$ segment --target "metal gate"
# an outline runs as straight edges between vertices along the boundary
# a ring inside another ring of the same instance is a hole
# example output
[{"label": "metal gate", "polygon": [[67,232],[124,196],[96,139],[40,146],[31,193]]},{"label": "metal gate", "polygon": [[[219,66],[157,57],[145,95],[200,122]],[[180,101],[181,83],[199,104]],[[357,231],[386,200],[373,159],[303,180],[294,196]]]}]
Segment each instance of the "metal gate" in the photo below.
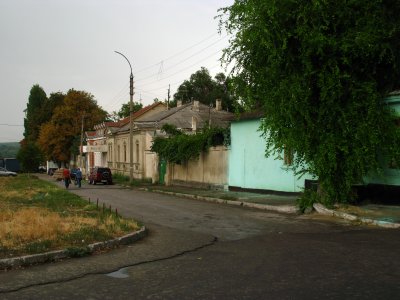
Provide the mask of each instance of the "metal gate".
[{"label": "metal gate", "polygon": [[165,179],[166,169],[167,163],[165,159],[160,159],[159,164],[159,184],[165,184]]}]

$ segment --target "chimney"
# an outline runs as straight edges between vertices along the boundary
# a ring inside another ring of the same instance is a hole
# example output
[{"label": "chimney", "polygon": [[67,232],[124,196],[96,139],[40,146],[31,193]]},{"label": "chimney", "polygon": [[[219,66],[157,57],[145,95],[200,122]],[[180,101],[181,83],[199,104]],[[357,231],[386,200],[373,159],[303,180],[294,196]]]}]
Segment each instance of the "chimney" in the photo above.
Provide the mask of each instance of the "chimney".
[{"label": "chimney", "polygon": [[182,105],[182,100],[177,100],[177,107],[183,106]]},{"label": "chimney", "polygon": [[197,111],[198,113],[199,109],[199,101],[197,100],[196,99],[193,103],[193,111]]},{"label": "chimney", "polygon": [[222,109],[222,100],[220,99],[216,99],[216,111],[221,111]]},{"label": "chimney", "polygon": [[197,120],[193,115],[192,117],[192,131],[195,132],[197,131]]}]

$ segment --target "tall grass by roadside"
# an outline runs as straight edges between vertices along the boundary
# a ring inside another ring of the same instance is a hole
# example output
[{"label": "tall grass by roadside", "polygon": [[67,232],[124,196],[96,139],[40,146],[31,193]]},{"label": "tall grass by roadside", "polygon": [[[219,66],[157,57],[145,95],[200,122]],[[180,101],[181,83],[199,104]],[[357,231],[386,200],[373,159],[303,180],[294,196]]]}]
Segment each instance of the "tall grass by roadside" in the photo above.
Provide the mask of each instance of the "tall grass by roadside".
[{"label": "tall grass by roadside", "polygon": [[152,184],[151,179],[133,179],[133,181],[131,183],[129,176],[124,175],[119,173],[114,173],[113,176],[113,182],[119,184],[129,186],[140,186],[145,185],[147,186]]},{"label": "tall grass by roadside", "polygon": [[86,247],[89,243],[104,241],[136,230],[140,227],[135,221],[124,219],[106,210],[97,209],[95,205],[91,204],[77,196],[50,183],[40,180],[33,176],[19,175],[16,177],[8,178],[0,178],[0,258],[11,257],[18,255],[30,254],[59,249]]}]

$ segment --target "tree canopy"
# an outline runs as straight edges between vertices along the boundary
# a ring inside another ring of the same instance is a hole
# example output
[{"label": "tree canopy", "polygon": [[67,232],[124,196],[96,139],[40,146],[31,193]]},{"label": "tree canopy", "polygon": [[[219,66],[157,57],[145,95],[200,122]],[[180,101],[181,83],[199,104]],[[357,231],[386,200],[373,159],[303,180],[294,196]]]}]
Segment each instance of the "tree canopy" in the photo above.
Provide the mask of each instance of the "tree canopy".
[{"label": "tree canopy", "polygon": [[[124,118],[129,116],[130,108],[130,102],[129,102],[122,104],[121,109],[117,112],[118,111],[114,111],[108,116],[111,120],[116,121],[117,121]],[[133,113],[138,111],[143,108],[143,104],[139,102],[133,102],[133,109],[132,111]]]},{"label": "tree canopy", "polygon": [[171,102],[171,106],[176,106],[177,99],[185,103],[195,100],[207,105],[215,105],[215,99],[221,99],[223,109],[227,109],[229,111],[235,111],[235,100],[230,90],[231,86],[231,79],[226,77],[224,73],[218,73],[213,80],[209,72],[206,68],[203,67],[191,75],[189,80],[185,80],[178,88],[173,97],[174,100]]},{"label": "tree canopy", "polygon": [[71,153],[76,152],[77,141],[76,137],[81,135],[82,121],[84,126],[83,130],[89,130],[95,125],[105,120],[107,113],[98,106],[93,96],[87,92],[71,89],[65,96],[62,104],[55,108],[50,120],[41,126],[38,144],[48,159],[52,159],[56,161],[67,162],[70,158]]},{"label": "tree canopy", "polygon": [[380,168],[380,159],[393,156],[399,162],[400,137],[392,115],[383,100],[387,94],[400,86],[400,7],[397,0],[313,0],[309,1],[281,0],[236,0],[232,6],[221,9],[220,26],[231,34],[230,45],[224,52],[225,63],[233,63],[236,88],[250,108],[262,108],[265,113],[261,128],[266,138],[266,154],[281,153],[286,147],[296,151],[295,166],[298,170],[306,170],[318,177],[322,188],[322,194],[330,202],[344,202],[349,200],[351,185],[360,182],[367,173]]},{"label": "tree canopy", "polygon": [[38,137],[41,124],[47,121],[43,112],[46,105],[47,100],[47,96],[43,88],[36,84],[31,88],[26,110],[26,116],[24,120],[24,129],[25,127],[24,136],[28,141],[35,141]]}]

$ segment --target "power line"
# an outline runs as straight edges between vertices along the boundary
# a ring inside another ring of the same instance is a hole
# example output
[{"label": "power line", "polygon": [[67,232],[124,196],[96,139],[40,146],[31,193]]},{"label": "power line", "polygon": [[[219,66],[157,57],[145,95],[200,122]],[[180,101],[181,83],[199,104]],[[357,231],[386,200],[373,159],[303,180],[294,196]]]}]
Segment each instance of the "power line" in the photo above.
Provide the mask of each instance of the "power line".
[{"label": "power line", "polygon": [[[226,38],[227,36],[226,34],[224,37],[213,43],[203,48],[186,58],[178,62],[165,70],[166,71],[168,71],[183,63],[187,61],[193,57],[197,55],[202,53],[203,51],[220,42]],[[156,76],[160,77],[160,72],[162,72],[164,71],[163,66],[163,62],[162,60],[161,65],[159,71],[157,74],[153,74],[146,77],[137,79],[136,82],[142,81]],[[220,52],[222,50],[218,50],[216,53]]]},{"label": "power line", "polygon": [[0,126],[4,126],[15,127],[22,127],[25,125],[11,124],[0,124]]},{"label": "power line", "polygon": [[[222,49],[219,50],[204,58],[200,60],[199,60],[193,64],[178,71],[170,75],[159,80],[160,81],[167,79],[180,73],[188,69],[193,67],[207,59],[222,51]],[[149,85],[154,83],[156,81],[151,81],[153,82],[144,83],[146,84],[141,85],[141,87]]]},{"label": "power line", "polygon": [[[215,33],[189,47],[177,53],[162,60],[160,61],[165,61],[173,58],[193,48],[202,43],[219,34],[220,33]],[[136,74],[140,73],[148,69],[159,65],[160,63],[159,61],[158,63],[142,68],[134,72]]]}]

